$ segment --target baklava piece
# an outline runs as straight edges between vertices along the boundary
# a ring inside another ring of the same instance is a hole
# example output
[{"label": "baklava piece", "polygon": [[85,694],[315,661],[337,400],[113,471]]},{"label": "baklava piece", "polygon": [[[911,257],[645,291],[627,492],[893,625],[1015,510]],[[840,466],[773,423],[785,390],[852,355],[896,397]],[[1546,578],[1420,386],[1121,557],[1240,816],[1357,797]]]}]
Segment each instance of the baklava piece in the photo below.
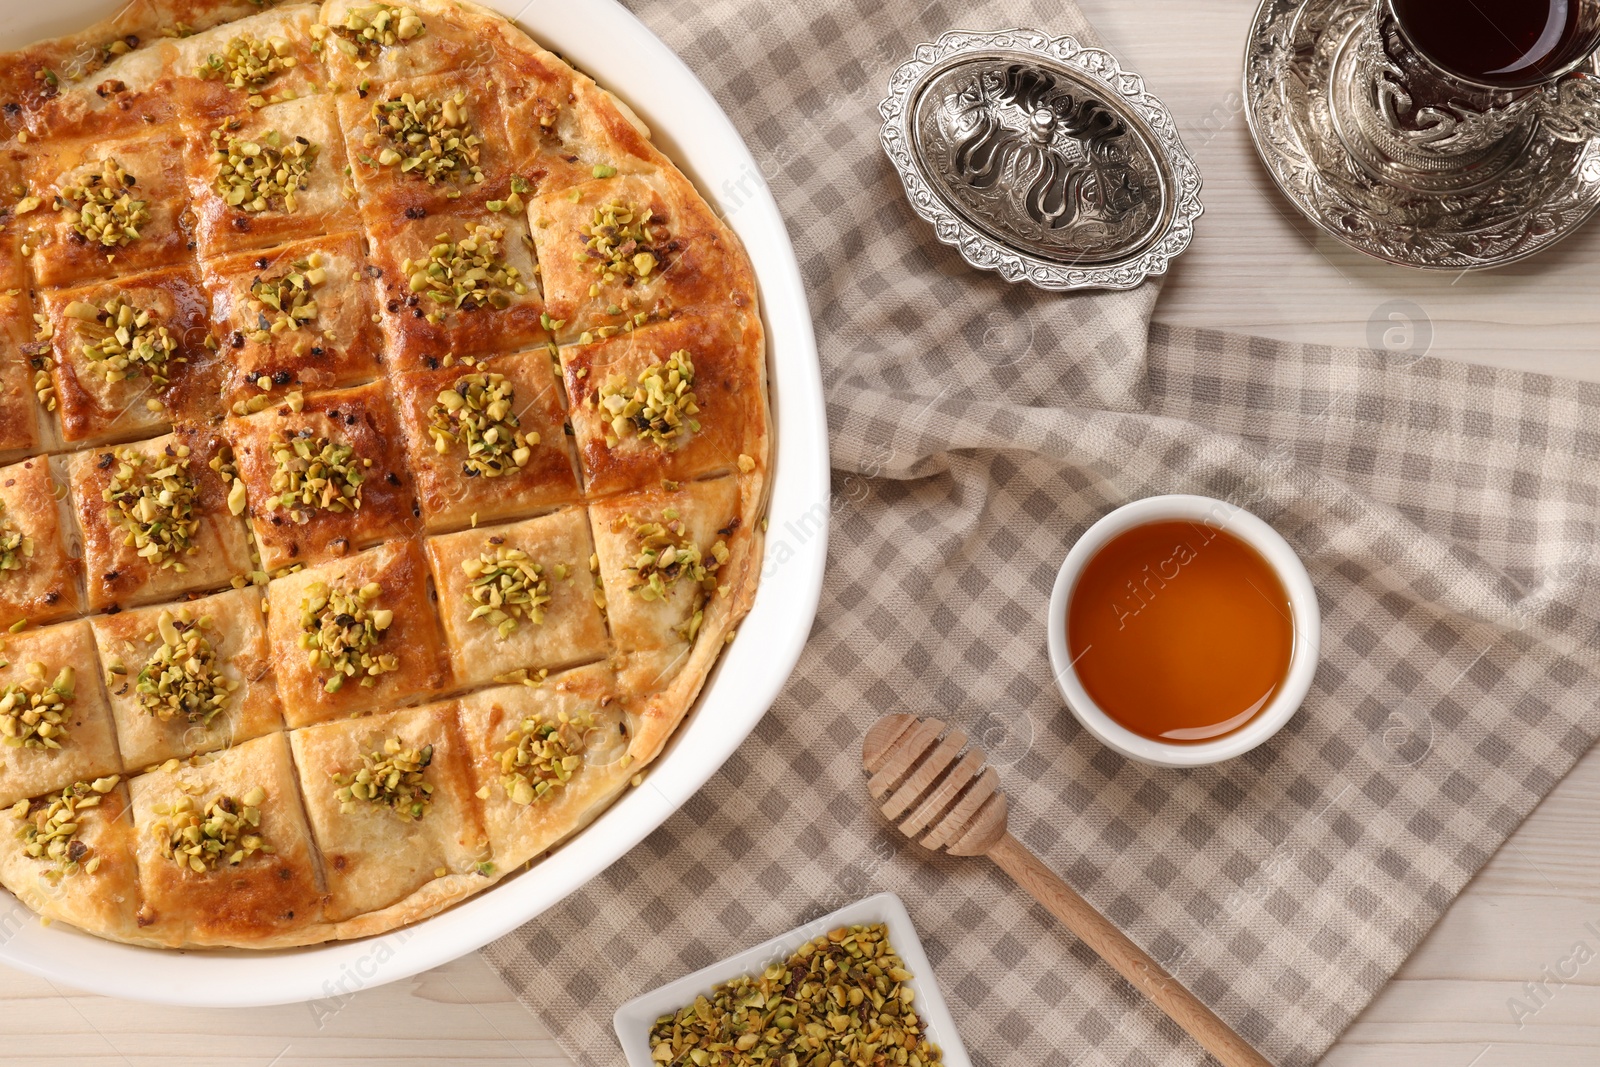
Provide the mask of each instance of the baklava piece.
[{"label": "baklava piece", "polygon": [[157,769],[132,779],[131,790],[142,901],[138,917],[142,940],[168,945],[268,947],[295,942],[298,931],[321,918],[323,896],[286,736],[277,732],[213,754]]},{"label": "baklava piece", "polygon": [[458,205],[446,211],[379,222],[373,228],[373,258],[380,271],[379,299],[392,370],[415,371],[446,359],[489,356],[522,350],[548,341],[531,242],[521,212]]},{"label": "baklava piece", "polygon": [[[321,20],[327,32],[324,38],[323,58],[336,82],[345,88],[364,85],[369,93],[395,81],[443,71],[489,67],[501,57],[500,35],[482,32],[485,24],[502,17],[446,0],[390,3],[373,0],[328,0],[321,8]],[[476,18],[462,18],[469,10]]]},{"label": "baklava piece", "polygon": [[180,265],[192,255],[193,239],[186,222],[189,194],[181,168],[173,165],[181,157],[182,137],[171,127],[160,135],[110,141],[96,139],[44,144],[29,165],[30,185],[41,203],[27,218],[34,231],[32,266],[36,282],[43,287],[80,286],[86,282]]},{"label": "baklava piece", "polygon": [[346,152],[367,223],[373,225],[447,207],[453,203],[478,205],[504,196],[509,190],[510,169],[505,121],[493,74],[466,80],[452,73],[395,81],[365,90],[349,88],[338,97],[339,116],[346,140]]},{"label": "baklava piece", "polygon": [[516,174],[524,179],[524,193],[557,194],[589,180],[622,174],[646,174],[670,165],[649,141],[648,130],[628,106],[549,52],[521,52],[509,60],[503,97],[507,108],[507,124]]},{"label": "baklava piece", "polygon": [[226,587],[232,578],[254,571],[244,521],[234,510],[241,502],[224,470],[222,443],[209,435],[189,429],[155,439],[74,453],[66,460],[72,495],[82,536],[89,605],[95,609],[129,606],[174,598],[180,594]]},{"label": "baklava piece", "polygon": [[268,633],[287,724],[292,728],[352,715],[378,707],[393,707],[449,685],[448,663],[427,586],[427,568],[421,549],[412,541],[401,539],[360,554],[276,579],[268,586]]},{"label": "baklava piece", "polygon": [[318,9],[310,5],[289,5],[221,25],[173,43],[172,76],[183,115],[209,115],[219,119],[318,93],[327,82],[327,73],[321,61],[323,32],[317,20]]},{"label": "baklava piece", "polygon": [[428,540],[428,549],[447,641],[458,685],[484,684],[520,672],[526,677],[543,670],[602,659],[608,649],[607,634],[590,565],[594,552],[587,516],[582,509],[572,508],[507,526],[482,527]]},{"label": "baklava piece", "polygon": [[271,571],[297,563],[308,564],[352,553],[368,545],[407,534],[417,522],[413,489],[402,460],[403,445],[393,413],[381,383],[305,397],[293,394],[281,404],[247,417],[228,420],[238,471],[248,497],[250,517],[264,569]]},{"label": "baklava piece", "polygon": [[474,873],[490,852],[480,823],[470,762],[460,737],[454,701],[295,730],[290,738],[308,817],[322,856],[328,892],[327,920],[338,921],[387,908],[434,879]]},{"label": "baklava piece", "polygon": [[100,675],[93,637],[88,622],[77,621],[8,635],[0,646],[0,751],[0,807],[12,806],[17,800],[39,797],[81,781],[90,781],[123,771]]},{"label": "baklava piece", "polygon": [[565,420],[564,404],[548,350],[542,349],[392,376],[390,381],[426,528],[437,531],[499,520],[578,500],[579,490]]},{"label": "baklava piece", "polygon": [[331,96],[315,96],[243,111],[218,121],[194,121],[185,125],[185,163],[201,256],[210,257],[356,229],[359,225],[353,190],[345,173],[343,138]]},{"label": "baklava piece", "polygon": [[472,759],[483,816],[498,873],[508,873],[545,852],[582,827],[627,785],[636,768],[628,753],[634,718],[618,694],[612,674],[604,665],[592,665],[547,678],[541,684],[507,686],[478,691],[460,700],[461,729]]},{"label": "baklava piece", "polygon": [[128,768],[141,769],[175,757],[181,758],[241,743],[281,728],[282,723],[259,590],[246,587],[187,602],[99,616],[91,619],[105,672],[104,680],[123,758]]},{"label": "baklava piece", "polygon": [[35,798],[21,800],[0,813],[0,879],[28,907],[47,920],[68,923],[84,930],[124,940],[137,938],[138,876],[134,855],[134,834],[126,781],[114,774],[74,783]]},{"label": "baklava piece", "polygon": [[379,340],[373,317],[372,287],[360,234],[352,233],[299,242],[271,250],[246,252],[203,262],[201,271],[211,299],[215,333],[230,370],[223,397],[236,414],[247,414],[278,402],[290,390],[332,388],[372,379],[378,372]]},{"label": "baklava piece", "polygon": [[175,109],[167,85],[171,55],[160,29],[168,22],[169,5],[150,3],[126,4],[115,17],[71,35],[43,42],[0,58],[0,99],[6,106],[0,110],[0,118],[13,134],[25,129],[33,140],[102,137],[125,131],[131,126],[155,130],[174,121]]},{"label": "baklava piece", "polygon": [[207,301],[193,268],[177,268],[112,280],[77,289],[49,291],[41,296],[48,322],[39,329],[52,342],[52,376],[63,436],[69,443],[92,444],[161,432],[179,418],[208,419],[215,408],[217,360],[211,347]]},{"label": "baklava piece", "polygon": [[593,530],[610,629],[622,651],[672,648],[692,644],[703,623],[704,613],[717,598],[728,577],[723,571],[744,531],[740,524],[741,500],[737,478],[726,477],[668,488],[658,487],[610,498],[591,506]]},{"label": "baklava piece", "polygon": [[8,462],[40,451],[47,443],[43,438],[40,413],[45,407],[54,410],[56,406],[54,381],[49,372],[52,348],[50,341],[35,339],[40,326],[33,319],[32,305],[21,292],[0,291],[0,462]]},{"label": "baklava piece", "polygon": [[753,314],[756,304],[753,276],[736,253],[736,240],[682,177],[662,170],[643,174],[618,174],[534,198],[529,211],[548,318],[558,344],[599,340],[667,319],[681,310],[694,309],[709,314]]},{"label": "baklava piece", "polygon": [[767,452],[764,359],[760,328],[753,317],[686,315],[588,345],[569,346],[561,351],[575,441],[588,492],[596,495],[660,484],[661,479],[684,480],[737,469],[750,472]]},{"label": "baklava piece", "polygon": [[81,564],[71,540],[70,526],[65,521],[64,487],[58,482],[47,459],[40,455],[0,469],[0,627],[7,627],[24,620],[31,626],[81,614],[82,602],[77,580]]}]

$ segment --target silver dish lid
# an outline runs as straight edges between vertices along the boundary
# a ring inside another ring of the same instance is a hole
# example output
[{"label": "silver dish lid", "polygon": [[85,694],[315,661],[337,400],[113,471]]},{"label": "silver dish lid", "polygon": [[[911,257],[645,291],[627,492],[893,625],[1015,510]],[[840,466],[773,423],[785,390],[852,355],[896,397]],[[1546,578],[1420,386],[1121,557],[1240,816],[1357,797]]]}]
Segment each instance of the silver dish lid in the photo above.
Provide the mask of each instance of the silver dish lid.
[{"label": "silver dish lid", "polygon": [[918,49],[890,78],[890,96],[881,103],[883,147],[899,173],[914,211],[933,224],[938,240],[957,248],[970,265],[1049,290],[1128,289],[1165,270],[1192,240],[1194,223],[1201,213],[1199,171],[1166,107],[1107,51],[1084,47],[1074,38],[1020,29],[996,32],[952,31]]}]

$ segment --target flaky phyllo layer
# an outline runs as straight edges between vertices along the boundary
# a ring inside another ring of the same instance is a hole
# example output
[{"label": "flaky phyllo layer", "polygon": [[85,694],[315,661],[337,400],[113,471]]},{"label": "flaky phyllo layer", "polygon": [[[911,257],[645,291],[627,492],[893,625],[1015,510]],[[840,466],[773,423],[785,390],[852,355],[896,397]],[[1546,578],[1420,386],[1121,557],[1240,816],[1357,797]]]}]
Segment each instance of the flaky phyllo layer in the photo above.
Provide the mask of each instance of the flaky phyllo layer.
[{"label": "flaky phyllo layer", "polygon": [[498,16],[451,0],[406,3],[138,0],[105,24],[0,57],[0,621],[0,882],[40,914],[112,939],[151,945],[280,947],[377,933],[431,914],[512,874],[578,830],[642,773],[683,717],[755,591],[770,452],[763,338],[751,266],[738,242],[623,104]]}]

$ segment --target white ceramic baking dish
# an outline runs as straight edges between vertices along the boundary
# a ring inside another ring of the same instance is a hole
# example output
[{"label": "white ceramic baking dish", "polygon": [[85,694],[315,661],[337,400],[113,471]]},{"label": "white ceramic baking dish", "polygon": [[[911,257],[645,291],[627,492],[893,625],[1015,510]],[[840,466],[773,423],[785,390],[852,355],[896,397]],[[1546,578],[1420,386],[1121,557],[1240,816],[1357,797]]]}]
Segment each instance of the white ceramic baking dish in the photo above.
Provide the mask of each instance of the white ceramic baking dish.
[{"label": "white ceramic baking dish", "polygon": [[[830,504],[826,422],[818,360],[805,293],[787,231],[754,158],[718,104],[680,59],[615,0],[479,0],[515,19],[522,27],[629,103],[651,128],[657,144],[680,165],[744,241],[757,273],[768,337],[775,448],[768,537],[762,581],[749,616],[708,681],[702,696],[640,787],[629,790],[587,828],[535,866],[433,918],[377,938],[275,952],[182,952],[136,948],[107,942],[60,925],[45,927],[11,895],[0,889],[0,962],[77,989],[120,997],[193,1006],[250,1006],[339,997],[421,972],[479,948],[541,914],[589,881],[650,833],[700,788],[754,728],[791,672],[810,630],[821,590]],[[115,12],[118,0],[54,0],[47,4],[10,4],[0,25],[0,51],[74,31]]]}]

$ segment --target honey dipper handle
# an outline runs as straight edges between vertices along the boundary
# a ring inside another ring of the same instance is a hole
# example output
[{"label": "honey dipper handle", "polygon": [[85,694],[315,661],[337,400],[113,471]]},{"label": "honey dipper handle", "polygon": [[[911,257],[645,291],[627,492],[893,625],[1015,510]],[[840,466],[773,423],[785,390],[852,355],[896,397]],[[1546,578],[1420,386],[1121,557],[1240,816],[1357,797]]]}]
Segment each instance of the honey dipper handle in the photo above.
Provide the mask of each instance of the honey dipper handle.
[{"label": "honey dipper handle", "polygon": [[1168,1015],[1225,1067],[1269,1067],[1273,1066],[1199,1000],[1048,867],[1034,853],[1007,832],[988,853],[990,858],[1096,953]]}]

